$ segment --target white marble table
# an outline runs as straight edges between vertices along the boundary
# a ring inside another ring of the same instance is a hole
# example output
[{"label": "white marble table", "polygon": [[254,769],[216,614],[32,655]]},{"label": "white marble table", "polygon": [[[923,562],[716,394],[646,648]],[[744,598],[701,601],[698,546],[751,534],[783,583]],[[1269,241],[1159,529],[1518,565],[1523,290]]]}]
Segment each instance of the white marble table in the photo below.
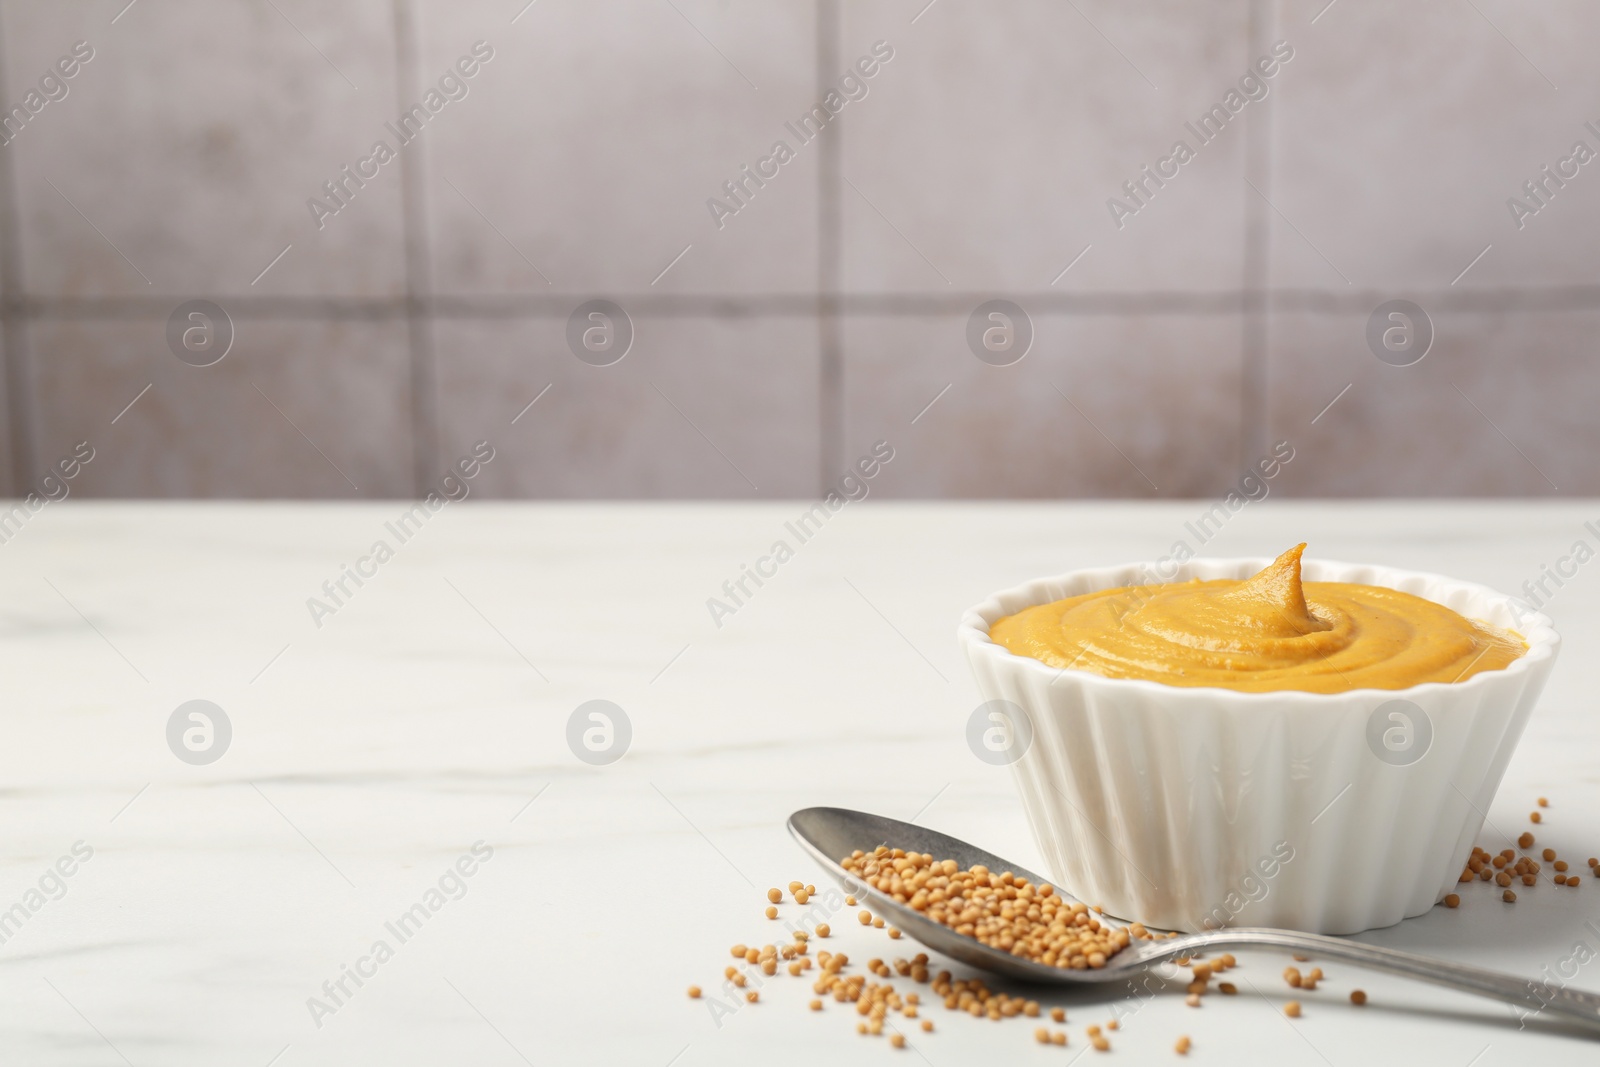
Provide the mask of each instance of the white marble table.
[{"label": "white marble table", "polygon": [[[1070,1048],[1040,1048],[1022,1021],[995,1024],[932,1009],[938,1029],[901,1054],[853,1033],[854,1015],[804,1010],[810,991],[786,977],[719,1027],[684,987],[718,985],[730,943],[769,938],[762,891],[795,878],[824,883],[782,830],[791,809],[825,802],[913,818],[1038,867],[1007,773],[968,752],[962,728],[977,699],[952,637],[958,612],[988,592],[1038,574],[1161,555],[1200,504],[884,504],[869,499],[840,513],[717,629],[704,603],[779,538],[804,505],[449,505],[402,545],[385,528],[405,506],[51,504],[0,547],[7,694],[0,726],[0,910],[24,904],[0,949],[0,1061],[25,1064],[252,1065],[608,1062],[643,1066],[868,1061],[894,1055],[943,1067],[995,1052],[1011,1063],[1064,1062],[1084,1048],[1083,1025],[1111,1017],[1106,997],[1068,997]],[[1124,1057],[1164,1059],[1181,1032],[1209,1062],[1466,1064],[1537,1055],[1578,1063],[1598,1047],[1475,999],[1335,967],[1296,1023],[1279,1016],[1281,958],[1245,956],[1240,995],[1186,1008],[1180,994],[1159,997],[1126,1020],[1115,1046]],[[1600,510],[1594,503],[1308,504],[1271,500],[1245,508],[1206,549],[1213,555],[1268,555],[1303,537],[1317,554],[1435,570],[1514,590],[1569,550]],[[1494,825],[1518,833],[1537,794],[1552,800],[1541,838],[1580,858],[1600,851],[1600,734],[1591,664],[1600,629],[1600,567],[1581,570],[1550,603],[1566,649],[1490,815]],[[1572,892],[1542,885],[1508,907],[1486,892],[1365,939],[1533,975],[1600,941],[1600,880]],[[565,740],[568,715],[591,698],[615,701],[631,718],[631,748],[608,767],[580,763]],[[193,698],[221,706],[233,728],[227,752],[206,766],[180,761],[166,743],[169,716]],[[317,628],[305,601],[382,537],[396,551]],[[493,854],[403,942],[387,929],[478,843]],[[307,1005],[381,939],[394,951],[318,1021]],[[894,954],[882,935],[842,921],[835,944],[856,958]],[[93,857],[48,874],[80,841]],[[1600,964],[1586,964],[1573,983],[1600,989]],[[1344,999],[1357,983],[1372,996],[1361,1010]]]}]

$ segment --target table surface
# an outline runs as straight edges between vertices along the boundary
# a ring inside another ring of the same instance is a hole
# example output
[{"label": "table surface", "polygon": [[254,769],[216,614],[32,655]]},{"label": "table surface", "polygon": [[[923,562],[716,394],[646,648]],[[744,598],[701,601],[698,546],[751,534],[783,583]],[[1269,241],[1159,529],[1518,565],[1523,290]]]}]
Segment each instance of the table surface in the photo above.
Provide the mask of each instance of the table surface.
[{"label": "table surface", "polygon": [[[767,886],[826,881],[783,830],[792,809],[830,803],[916,820],[1040,868],[1006,769],[983,764],[965,747],[964,723],[979,699],[952,636],[961,610],[993,591],[1042,574],[1163,555],[1206,504],[903,504],[866,500],[844,508],[802,545],[788,528],[806,503],[634,505],[451,504],[395,535],[409,504],[50,504],[0,546],[8,691],[0,747],[0,910],[3,1059],[25,1064],[250,1065],[607,1062],[651,1065],[920,1061],[942,1067],[994,1050],[1013,1063],[1065,1062],[1085,1048],[1084,1026],[1123,1015],[1115,1049],[1138,1060],[1168,1057],[1179,1033],[1212,1062],[1467,1064],[1527,1055],[1574,1063],[1595,1053],[1585,1039],[1490,1002],[1334,965],[1298,1020],[1282,1017],[1281,957],[1241,954],[1240,994],[1188,1009],[1176,987],[1134,1009],[1103,990],[1044,997],[1068,1008],[1068,1049],[1034,1045],[1031,1020],[993,1023],[931,1007],[937,1029],[900,1054],[855,1033],[853,1011],[808,1012],[809,981],[769,980],[759,1004],[723,1016],[684,995],[691,982],[717,993],[731,943],[779,940],[762,914]],[[1305,503],[1270,500],[1245,507],[1205,548],[1205,555],[1270,555],[1303,538],[1314,555],[1438,571],[1513,591],[1570,552],[1600,508],[1592,503]],[[1550,798],[1540,840],[1581,861],[1600,850],[1600,739],[1587,669],[1600,625],[1600,577],[1581,567],[1548,604],[1565,640],[1563,657],[1511,764],[1480,841],[1493,851],[1525,827],[1536,796]],[[1469,886],[1464,904],[1361,936],[1366,941],[1600,989],[1600,880],[1572,892],[1543,884],[1505,906],[1488,886]],[[579,761],[566,738],[574,709],[598,698],[624,708],[632,733],[625,756],[604,767]],[[197,698],[221,707],[233,732],[222,757],[202,766],[178,759],[167,738],[175,708]],[[718,621],[706,604],[781,539],[795,552]],[[830,944],[857,960],[915,952],[844,915]],[[321,592],[349,564],[369,574],[335,601]],[[1371,995],[1363,1009],[1345,999],[1357,984]],[[393,928],[418,903],[427,917]]]}]

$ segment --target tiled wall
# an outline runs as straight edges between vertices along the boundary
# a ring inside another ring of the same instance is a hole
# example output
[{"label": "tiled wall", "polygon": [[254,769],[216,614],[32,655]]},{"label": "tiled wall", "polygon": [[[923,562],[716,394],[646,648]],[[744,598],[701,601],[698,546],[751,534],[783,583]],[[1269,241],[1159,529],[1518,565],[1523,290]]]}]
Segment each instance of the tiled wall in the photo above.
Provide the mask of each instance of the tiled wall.
[{"label": "tiled wall", "polygon": [[[1273,490],[1290,495],[1540,495],[1600,493],[1600,374],[1592,343],[1600,317],[1600,161],[1582,166],[1518,227],[1506,201],[1583,142],[1600,154],[1600,70],[1591,58],[1600,7],[1582,0],[1406,0],[1072,0],[763,0],[216,0],[0,0],[0,105],[17,108],[80,40],[94,51],[0,147],[0,281],[5,369],[0,489],[23,491],[82,440],[96,450],[73,490],[99,496],[383,497],[418,493],[484,437],[497,452],[474,486],[486,497],[768,497],[813,495],[881,438],[896,452],[873,486],[881,496],[1050,497],[1215,495],[1281,438],[1296,450]],[[469,61],[425,129],[318,224],[307,201],[363,157],[466,56]],[[1379,361],[1365,339],[1370,314],[1391,298],[1419,303],[1435,331],[1426,359],[1403,368]],[[168,317],[195,298],[215,302],[233,323],[234,347],[212,367],[186,364],[168,347]],[[635,337],[622,361],[595,367],[568,349],[568,315],[596,297],[622,305]],[[1024,308],[1034,336],[1025,359],[995,367],[968,348],[968,316],[990,298]],[[793,155],[719,227],[706,202],[783,140]],[[868,69],[821,135],[804,142],[791,128],[864,58]],[[1121,190],[1183,139],[1194,155],[1138,204]],[[1233,114],[1224,95],[1280,41],[1293,51]],[[1190,129],[1217,103],[1229,122],[1205,144]],[[1113,221],[1111,196],[1138,210]]]}]

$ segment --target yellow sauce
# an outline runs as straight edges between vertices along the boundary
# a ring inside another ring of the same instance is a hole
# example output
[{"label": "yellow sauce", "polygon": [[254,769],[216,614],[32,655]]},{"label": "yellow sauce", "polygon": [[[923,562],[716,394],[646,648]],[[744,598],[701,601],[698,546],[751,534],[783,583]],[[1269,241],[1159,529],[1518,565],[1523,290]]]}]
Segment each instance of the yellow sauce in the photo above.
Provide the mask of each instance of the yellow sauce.
[{"label": "yellow sauce", "polygon": [[1519,635],[1468,619],[1444,606],[1393,589],[1357,584],[1301,581],[1301,543],[1249,580],[1204,580],[1108,589],[1037,606],[998,620],[990,630],[991,639],[1014,654],[1035,658],[1053,667],[1082,670],[1113,678],[1144,679],[1179,686],[1206,686],[1253,692],[1287,690],[1332,693],[1366,688],[1399,689],[1427,682],[1457,682],[1483,671],[1503,669],[1528,649]]}]

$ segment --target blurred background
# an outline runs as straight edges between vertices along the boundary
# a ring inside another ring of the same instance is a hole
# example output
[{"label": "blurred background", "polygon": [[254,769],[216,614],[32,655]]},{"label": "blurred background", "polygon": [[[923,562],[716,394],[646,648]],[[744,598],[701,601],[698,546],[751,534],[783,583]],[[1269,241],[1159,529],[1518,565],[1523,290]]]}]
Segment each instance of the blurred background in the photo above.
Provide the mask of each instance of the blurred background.
[{"label": "blurred background", "polygon": [[399,498],[425,492],[480,440],[495,450],[471,491],[495,498],[766,498],[816,496],[881,440],[895,453],[870,485],[879,497],[1136,498],[1221,495],[1282,440],[1292,451],[1269,490],[1293,496],[1550,496],[1600,493],[1600,375],[1592,340],[1600,318],[1600,67],[1593,60],[1600,6],[1583,0],[1332,0],[965,2],[961,0],[340,0],[0,0],[0,291],[5,366],[0,491],[20,496],[83,449],[66,490],[85,497]]}]

